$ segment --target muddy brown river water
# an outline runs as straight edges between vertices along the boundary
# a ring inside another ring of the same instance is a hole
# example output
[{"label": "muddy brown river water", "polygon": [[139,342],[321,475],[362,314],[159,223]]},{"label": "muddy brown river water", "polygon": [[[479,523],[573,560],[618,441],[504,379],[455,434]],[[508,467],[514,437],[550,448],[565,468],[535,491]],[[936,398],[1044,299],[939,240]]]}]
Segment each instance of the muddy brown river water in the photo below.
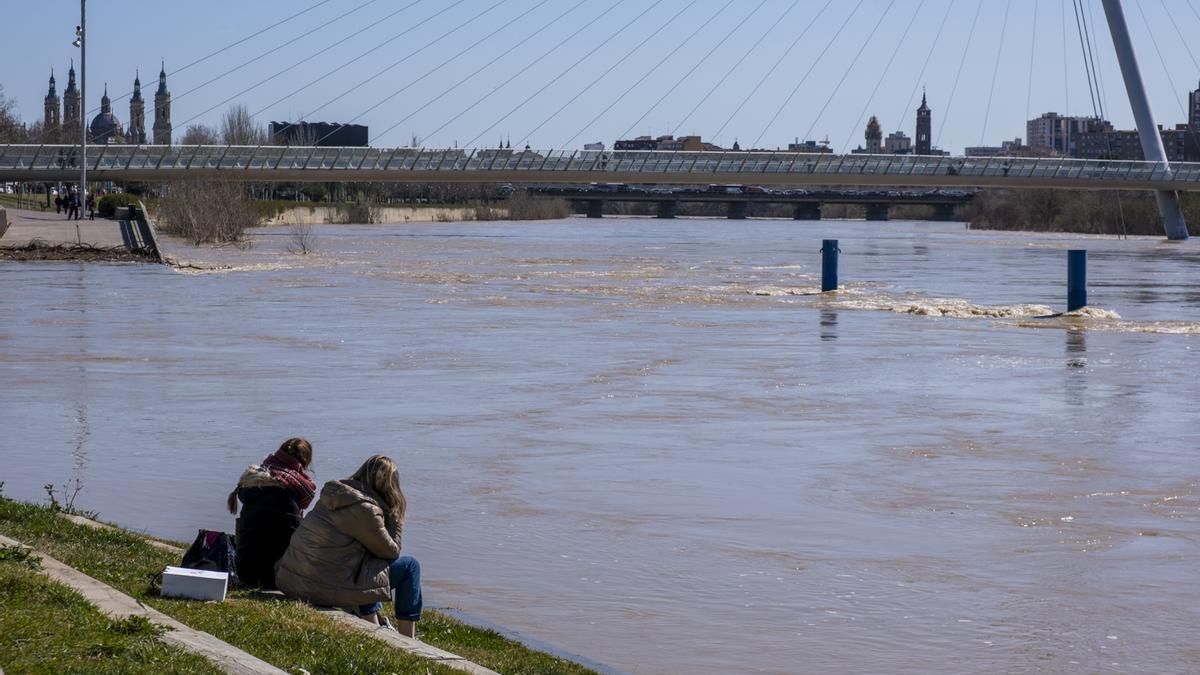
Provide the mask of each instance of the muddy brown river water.
[{"label": "muddy brown river water", "polygon": [[[120,264],[0,263],[0,476],[10,497],[39,499],[43,483],[82,480],[79,504],[115,522],[185,540],[199,527],[233,529],[222,502],[241,471],[291,434],[314,441],[318,481],[346,476],[367,455],[383,451],[399,460],[410,505],[405,547],[421,559],[432,604],[459,608],[613,667],[632,672],[1200,673],[1200,412],[1200,247],[1159,241],[973,232],[953,224],[613,219],[563,222],[340,226],[319,229],[316,255],[289,255],[287,230],[261,230],[252,249],[174,250],[199,270]],[[1089,248],[1092,312],[1080,318],[1041,318],[1064,307],[1067,247]],[[818,296],[820,238],[840,238],[844,291]]]}]

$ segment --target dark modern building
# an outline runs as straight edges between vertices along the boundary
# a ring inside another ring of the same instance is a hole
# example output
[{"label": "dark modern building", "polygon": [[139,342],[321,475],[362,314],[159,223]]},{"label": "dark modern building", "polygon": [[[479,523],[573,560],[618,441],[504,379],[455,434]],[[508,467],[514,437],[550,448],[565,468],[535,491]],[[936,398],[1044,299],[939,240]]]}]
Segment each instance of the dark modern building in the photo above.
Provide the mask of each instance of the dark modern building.
[{"label": "dark modern building", "polygon": [[367,147],[369,139],[368,127],[363,125],[317,122],[270,122],[270,131],[272,142],[277,145],[294,146],[349,147]]}]

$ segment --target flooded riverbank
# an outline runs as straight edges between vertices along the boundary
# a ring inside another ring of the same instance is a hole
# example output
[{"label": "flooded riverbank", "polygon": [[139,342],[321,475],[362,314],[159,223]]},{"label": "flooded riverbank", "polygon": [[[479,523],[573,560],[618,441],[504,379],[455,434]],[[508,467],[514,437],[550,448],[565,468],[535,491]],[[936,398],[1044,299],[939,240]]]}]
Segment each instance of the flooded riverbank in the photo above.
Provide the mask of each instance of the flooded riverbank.
[{"label": "flooded riverbank", "polygon": [[[1200,615],[1196,555],[1200,529],[1200,476],[1191,403],[1200,391],[1193,374],[1200,343],[1200,248],[1158,241],[976,232],[952,224],[608,219],[557,222],[320,227],[314,256],[287,254],[287,228],[262,230],[250,250],[202,250],[181,257],[194,268],[63,263],[1,263],[0,390],[0,479],[11,497],[39,498],[43,483],[82,479],[81,503],[109,519],[185,540],[199,527],[232,529],[221,503],[240,471],[292,434],[314,441],[318,481],[347,475],[368,453],[385,452],[399,459],[411,507],[404,543],[422,560],[431,598],[621,669],[643,672],[1187,672],[1200,658],[1190,634]],[[1043,318],[1065,306],[1066,248],[1090,249],[1091,316]],[[818,295],[820,239],[841,238],[843,292]]]}]

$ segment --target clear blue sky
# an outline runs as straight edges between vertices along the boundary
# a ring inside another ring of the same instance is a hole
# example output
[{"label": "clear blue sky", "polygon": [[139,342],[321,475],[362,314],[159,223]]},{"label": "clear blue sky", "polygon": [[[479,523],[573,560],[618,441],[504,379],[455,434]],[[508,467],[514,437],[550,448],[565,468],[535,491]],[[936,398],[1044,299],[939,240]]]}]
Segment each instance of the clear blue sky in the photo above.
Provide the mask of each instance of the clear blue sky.
[{"label": "clear blue sky", "polygon": [[[912,92],[926,85],[940,146],[957,153],[965,146],[1023,136],[1025,115],[1051,111],[1088,114],[1092,111],[1071,0],[860,0],[835,0],[816,18],[826,0],[580,0],[380,0],[332,0],[247,42],[177,73],[188,63],[316,3],[320,0],[212,0],[202,3],[155,0],[91,0],[88,109],[96,107],[105,81],[121,122],[128,122],[127,94],[139,67],[147,99],[154,93],[160,58],[166,61],[177,139],[188,119],[213,124],[228,104],[203,112],[228,97],[247,105],[261,120],[356,121],[370,125],[373,145],[406,145],[415,133],[429,146],[465,145],[473,138],[491,146],[502,135],[543,148],[612,140],[644,116],[630,134],[696,133],[722,144],[781,146],[798,137],[829,138],[836,150],[860,144],[867,115],[878,114],[885,130],[913,133]],[[79,2],[46,0],[38,3],[12,2],[6,7],[5,62],[0,81],[26,120],[39,119],[50,67],[64,89]],[[1178,34],[1200,35],[1200,19],[1191,0],[1126,0],[1127,12],[1157,117],[1166,126],[1185,120],[1180,103],[1200,79],[1200,42],[1187,49]],[[1083,0],[1100,33],[1095,36],[1109,118],[1124,129],[1133,125],[1099,0]],[[288,97],[294,90],[409,28],[409,32],[315,85]],[[473,108],[468,107],[540,57],[544,58]],[[701,106],[702,99],[741,58],[746,57]],[[548,50],[594,19],[592,24],[546,57]],[[545,90],[501,122],[496,121],[545,86]],[[961,63],[963,72],[952,101],[950,94]],[[642,77],[646,78],[605,112],[607,107]],[[775,62],[782,64],[750,95]],[[259,60],[226,76],[224,72],[261,56]],[[656,108],[652,104],[678,83],[677,88]],[[435,97],[470,75],[465,82],[434,102]],[[978,7],[977,30],[967,42]],[[321,25],[312,35],[287,43]],[[461,112],[463,116],[429,135]],[[934,37],[947,16],[940,40]]]}]

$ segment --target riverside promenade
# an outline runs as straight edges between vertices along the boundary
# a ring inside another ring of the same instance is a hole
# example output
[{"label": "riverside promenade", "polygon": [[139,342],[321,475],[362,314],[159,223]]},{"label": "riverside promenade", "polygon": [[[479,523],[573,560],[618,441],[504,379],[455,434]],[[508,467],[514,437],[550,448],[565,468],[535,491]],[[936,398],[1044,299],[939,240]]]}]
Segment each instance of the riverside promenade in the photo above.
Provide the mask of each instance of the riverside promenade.
[{"label": "riverside promenade", "polygon": [[125,243],[122,237],[119,221],[104,219],[89,220],[85,218],[80,220],[68,220],[64,214],[10,208],[6,209],[8,228],[0,232],[0,248],[17,248],[27,246],[36,240],[50,246],[83,244],[98,248],[110,248],[123,247]]}]

